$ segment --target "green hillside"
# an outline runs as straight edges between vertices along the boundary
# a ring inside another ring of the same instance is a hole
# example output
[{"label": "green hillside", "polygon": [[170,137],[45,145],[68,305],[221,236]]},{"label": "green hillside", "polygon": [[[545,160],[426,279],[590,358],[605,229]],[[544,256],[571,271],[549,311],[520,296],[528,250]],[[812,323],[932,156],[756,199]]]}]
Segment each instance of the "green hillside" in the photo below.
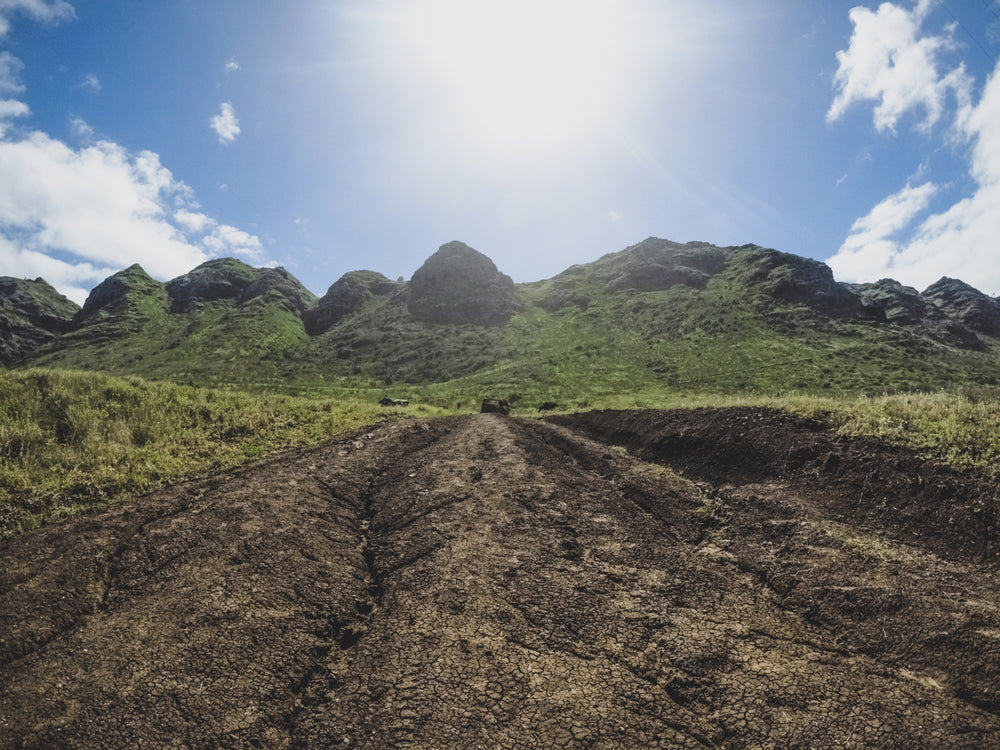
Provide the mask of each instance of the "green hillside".
[{"label": "green hillside", "polygon": [[540,282],[515,285],[486,257],[458,242],[443,246],[408,283],[367,271],[347,273],[319,301],[283,269],[256,269],[231,259],[214,260],[164,285],[134,265],[101,284],[66,327],[24,354],[22,365],[90,370],[198,385],[319,396],[364,391],[374,400],[389,391],[447,407],[472,403],[486,395],[502,395],[527,410],[549,401],[565,406],[602,401],[644,403],[687,394],[871,394],[991,388],[996,385],[1000,352],[1000,302],[948,278],[923,293],[886,280],[862,286],[837,283],[822,263],[751,245],[723,249],[703,243],[679,244],[653,238]]}]

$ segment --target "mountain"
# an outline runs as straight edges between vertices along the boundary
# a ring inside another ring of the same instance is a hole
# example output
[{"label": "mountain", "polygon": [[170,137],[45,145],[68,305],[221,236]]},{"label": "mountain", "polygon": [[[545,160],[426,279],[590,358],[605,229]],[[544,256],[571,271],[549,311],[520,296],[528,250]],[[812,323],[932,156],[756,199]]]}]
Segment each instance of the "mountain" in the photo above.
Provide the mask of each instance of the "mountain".
[{"label": "mountain", "polygon": [[59,293],[43,279],[25,280],[8,277],[0,277],[0,366],[9,367],[36,351],[38,347],[68,330],[80,307]]},{"label": "mountain", "polygon": [[[346,273],[319,300],[285,269],[257,269],[233,259],[212,260],[164,285],[134,265],[102,282],[78,311],[68,300],[54,307],[57,295],[43,282],[8,281],[0,289],[0,332],[6,345],[4,363],[100,370],[192,383],[299,392],[325,392],[334,387],[416,389],[423,398],[444,404],[490,392],[524,402],[586,400],[588,393],[633,395],[668,389],[680,392],[877,392],[995,385],[1000,349],[1000,302],[960,281],[944,278],[922,292],[889,279],[863,284],[840,284],[822,262],[750,244],[730,247],[651,238],[539,282],[516,284],[487,257],[462,242],[444,244],[406,281],[394,281],[371,270]],[[51,310],[26,329],[28,299],[48,300]]]},{"label": "mountain", "polygon": [[509,321],[519,304],[515,286],[510,277],[499,272],[492,260],[461,242],[452,242],[443,246],[415,272],[409,286],[408,310],[416,320],[427,323],[493,326],[505,325]]}]

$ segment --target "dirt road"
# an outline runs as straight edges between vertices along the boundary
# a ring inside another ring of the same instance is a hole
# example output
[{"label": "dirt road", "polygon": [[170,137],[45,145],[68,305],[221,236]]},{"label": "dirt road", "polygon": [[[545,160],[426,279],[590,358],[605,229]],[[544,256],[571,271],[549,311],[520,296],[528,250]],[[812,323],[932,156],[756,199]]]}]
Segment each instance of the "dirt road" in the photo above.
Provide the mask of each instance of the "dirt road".
[{"label": "dirt road", "polygon": [[294,748],[1000,747],[1000,586],[989,488],[898,451],[837,440],[821,425],[758,409],[669,413],[594,413],[539,422],[487,415],[385,424],[365,434],[152,495],[130,508],[52,526],[0,545],[0,748]]}]

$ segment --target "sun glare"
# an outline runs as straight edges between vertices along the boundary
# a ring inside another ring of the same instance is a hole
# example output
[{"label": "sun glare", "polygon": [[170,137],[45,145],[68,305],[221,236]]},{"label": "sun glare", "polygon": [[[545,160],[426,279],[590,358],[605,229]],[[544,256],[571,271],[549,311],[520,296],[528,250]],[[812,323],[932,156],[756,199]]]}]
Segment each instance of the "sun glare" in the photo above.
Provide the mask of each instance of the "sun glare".
[{"label": "sun glare", "polygon": [[391,32],[380,37],[393,67],[391,73],[408,98],[419,103],[424,114],[447,124],[470,146],[482,149],[501,159],[518,154],[574,150],[583,147],[621,105],[629,87],[621,46],[628,40],[620,7],[606,0],[423,0],[409,3],[393,17]]}]

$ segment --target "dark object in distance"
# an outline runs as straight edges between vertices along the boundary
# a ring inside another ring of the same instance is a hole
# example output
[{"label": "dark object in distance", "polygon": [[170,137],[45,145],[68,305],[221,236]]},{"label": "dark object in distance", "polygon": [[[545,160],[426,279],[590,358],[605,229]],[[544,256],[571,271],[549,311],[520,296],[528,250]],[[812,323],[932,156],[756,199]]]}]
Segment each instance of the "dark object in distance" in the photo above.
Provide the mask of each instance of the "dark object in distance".
[{"label": "dark object in distance", "polygon": [[399,406],[404,407],[409,405],[409,401],[406,399],[399,399],[384,397],[378,403],[382,406],[386,407],[393,406]]},{"label": "dark object in distance", "polygon": [[558,404],[554,402],[548,401],[542,403],[539,407],[538,412],[553,410],[558,409]]},{"label": "dark object in distance", "polygon": [[497,413],[506,415],[510,415],[510,405],[508,401],[503,399],[487,398],[482,401],[481,409],[481,413]]}]

